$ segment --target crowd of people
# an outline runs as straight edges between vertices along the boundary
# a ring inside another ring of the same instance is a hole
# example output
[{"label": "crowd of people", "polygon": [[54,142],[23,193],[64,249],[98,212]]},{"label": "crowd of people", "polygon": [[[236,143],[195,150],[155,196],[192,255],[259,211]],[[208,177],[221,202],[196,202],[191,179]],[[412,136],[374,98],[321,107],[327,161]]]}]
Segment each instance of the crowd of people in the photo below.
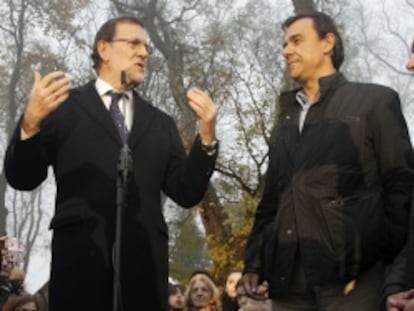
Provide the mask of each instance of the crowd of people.
[{"label": "crowd of people", "polygon": [[9,240],[17,240],[12,238],[5,236],[0,237],[0,263],[1,261],[0,270],[0,311],[46,311],[47,299],[40,294],[31,295],[25,288],[25,273],[20,266],[22,265],[21,258],[12,252],[7,242]]},{"label": "crowd of people", "polygon": [[271,311],[271,304],[269,299],[264,299],[258,300],[248,297],[242,281],[242,271],[233,271],[228,274],[224,285],[219,285],[208,271],[204,270],[197,270],[192,273],[186,286],[179,284],[169,284],[168,311]]}]

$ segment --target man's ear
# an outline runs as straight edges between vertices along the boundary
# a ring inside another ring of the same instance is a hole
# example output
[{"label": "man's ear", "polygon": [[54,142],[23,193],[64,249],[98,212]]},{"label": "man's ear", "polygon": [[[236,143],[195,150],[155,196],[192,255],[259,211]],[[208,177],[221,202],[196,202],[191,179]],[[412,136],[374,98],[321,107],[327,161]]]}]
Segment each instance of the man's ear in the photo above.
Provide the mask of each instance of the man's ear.
[{"label": "man's ear", "polygon": [[105,62],[109,59],[109,42],[103,40],[99,40],[97,43],[97,51],[102,61]]},{"label": "man's ear", "polygon": [[325,53],[329,55],[331,55],[333,54],[333,50],[336,42],[336,38],[334,34],[332,33],[327,33],[324,38],[325,45],[324,50]]}]

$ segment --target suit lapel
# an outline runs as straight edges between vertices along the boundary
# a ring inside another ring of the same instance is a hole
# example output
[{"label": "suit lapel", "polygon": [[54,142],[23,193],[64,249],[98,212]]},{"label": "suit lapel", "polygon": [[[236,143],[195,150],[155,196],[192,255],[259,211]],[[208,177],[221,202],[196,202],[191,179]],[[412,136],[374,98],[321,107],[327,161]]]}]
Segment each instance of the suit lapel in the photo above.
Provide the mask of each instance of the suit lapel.
[{"label": "suit lapel", "polygon": [[133,93],[135,106],[132,127],[128,142],[131,149],[136,145],[145,133],[155,115],[156,109],[149,103],[141,97],[138,93],[134,91]]},{"label": "suit lapel", "polygon": [[91,119],[93,119],[102,126],[103,129],[107,132],[109,136],[115,140],[121,145],[122,143],[113,121],[110,115],[96,89],[94,83],[96,81],[92,81],[87,84],[81,88],[77,89],[75,97],[79,103],[86,111],[90,115]]}]

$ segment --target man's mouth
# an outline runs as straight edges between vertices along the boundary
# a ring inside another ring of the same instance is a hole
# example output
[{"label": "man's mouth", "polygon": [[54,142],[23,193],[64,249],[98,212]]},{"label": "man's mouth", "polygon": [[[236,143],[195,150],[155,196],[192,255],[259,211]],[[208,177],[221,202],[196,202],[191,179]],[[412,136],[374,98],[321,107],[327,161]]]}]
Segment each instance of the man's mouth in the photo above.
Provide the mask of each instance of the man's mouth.
[{"label": "man's mouth", "polygon": [[143,63],[136,63],[133,65],[137,68],[142,71],[145,70],[145,64]]}]

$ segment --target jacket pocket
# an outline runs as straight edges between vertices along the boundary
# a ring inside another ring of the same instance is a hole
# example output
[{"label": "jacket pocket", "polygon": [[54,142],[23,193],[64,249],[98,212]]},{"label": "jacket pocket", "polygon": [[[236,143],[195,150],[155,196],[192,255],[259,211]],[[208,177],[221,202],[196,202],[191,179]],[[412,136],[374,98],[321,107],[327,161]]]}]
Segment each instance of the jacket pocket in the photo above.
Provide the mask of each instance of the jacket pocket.
[{"label": "jacket pocket", "polygon": [[87,204],[84,200],[75,199],[64,202],[58,205],[56,209],[56,213],[50,224],[50,229],[53,229],[52,250],[52,269],[56,271],[70,267],[78,266],[87,261],[92,254],[91,234],[88,229],[86,213],[87,209]]},{"label": "jacket pocket", "polygon": [[85,222],[85,214],[87,207],[87,203],[82,200],[78,200],[70,200],[63,203],[57,205],[55,214],[50,223],[49,229],[56,230],[68,226],[74,225],[81,222]]},{"label": "jacket pocket", "polygon": [[325,220],[336,255],[336,259],[338,263],[339,276],[346,279],[355,277],[363,270],[370,266],[377,260],[380,251],[381,229],[383,222],[383,213],[381,203],[378,194],[374,192],[366,192],[329,201],[322,209]]}]

